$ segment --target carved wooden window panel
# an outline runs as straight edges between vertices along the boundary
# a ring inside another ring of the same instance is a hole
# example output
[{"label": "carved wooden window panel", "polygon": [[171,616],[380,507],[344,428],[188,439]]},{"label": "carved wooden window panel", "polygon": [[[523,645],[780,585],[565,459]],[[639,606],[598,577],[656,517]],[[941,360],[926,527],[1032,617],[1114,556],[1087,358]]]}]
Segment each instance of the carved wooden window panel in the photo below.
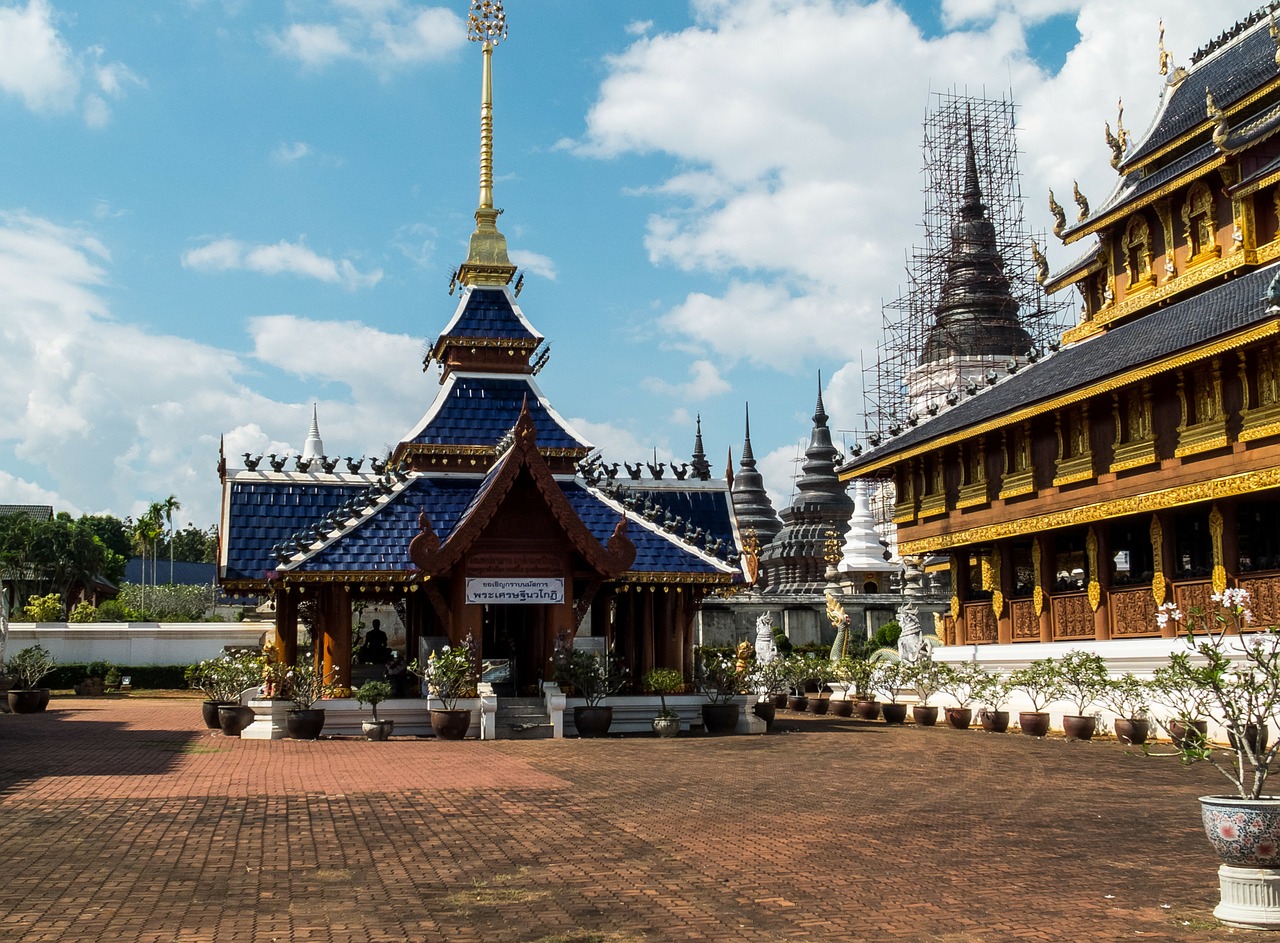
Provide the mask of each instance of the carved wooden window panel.
[{"label": "carved wooden window panel", "polygon": [[1131,291],[1146,287],[1155,281],[1151,266],[1153,256],[1151,231],[1149,223],[1141,214],[1135,214],[1129,223],[1122,240],[1122,253],[1128,276]]},{"label": "carved wooden window panel", "polygon": [[1208,186],[1203,183],[1196,183],[1191,188],[1182,212],[1189,252],[1192,260],[1196,260],[1208,253],[1217,254],[1213,196]]}]

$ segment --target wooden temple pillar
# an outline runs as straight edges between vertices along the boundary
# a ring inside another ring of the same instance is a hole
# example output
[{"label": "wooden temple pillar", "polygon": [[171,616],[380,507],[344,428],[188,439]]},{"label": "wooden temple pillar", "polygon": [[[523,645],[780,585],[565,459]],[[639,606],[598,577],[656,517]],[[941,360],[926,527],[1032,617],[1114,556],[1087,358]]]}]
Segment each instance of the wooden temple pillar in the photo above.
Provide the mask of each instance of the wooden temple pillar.
[{"label": "wooden temple pillar", "polygon": [[318,589],[320,614],[319,623],[322,630],[322,666],[325,676],[341,687],[349,687],[351,682],[352,638],[352,610],[350,597],[345,587],[334,583]]},{"label": "wooden temple pillar", "polygon": [[957,646],[968,644],[968,637],[964,606],[969,597],[970,585],[970,555],[967,548],[961,551],[952,551],[950,555],[952,572],[952,613],[954,621]]},{"label": "wooden temple pillar", "polygon": [[1106,641],[1111,638],[1109,593],[1112,583],[1112,571],[1113,567],[1108,528],[1097,525],[1090,525],[1086,541],[1087,571],[1087,589],[1090,606],[1093,610],[1095,640]]},{"label": "wooden temple pillar", "polygon": [[995,613],[997,618],[997,644],[1011,644],[1013,640],[1013,622],[1011,601],[1015,593],[1016,585],[1015,563],[1009,541],[1002,540],[995,543],[995,551],[998,567],[995,577],[999,596],[999,610]]},{"label": "wooden temple pillar", "polygon": [[1222,520],[1221,547],[1221,557],[1228,587],[1235,585],[1239,575],[1239,538],[1238,505],[1236,498],[1219,500],[1216,504]]},{"label": "wooden temple pillar", "polygon": [[[1157,601],[1157,605],[1172,601],[1172,589],[1169,579],[1169,575],[1176,572],[1175,542],[1173,538],[1173,515],[1168,510],[1153,513],[1150,528],[1153,556],[1156,575],[1153,579],[1153,594]],[[1176,638],[1178,628],[1177,623],[1169,619],[1160,631],[1163,638]]]},{"label": "wooden temple pillar", "polygon": [[1044,643],[1053,641],[1052,596],[1056,581],[1056,557],[1055,544],[1052,539],[1042,540],[1038,535],[1034,538],[1033,553],[1033,564],[1037,569],[1034,580],[1039,594],[1034,603],[1038,609],[1040,641]]},{"label": "wooden temple pillar", "polygon": [[275,594],[276,620],[276,634],[279,641],[283,663],[292,665],[297,663],[298,620],[297,615],[297,599],[295,595],[277,590]]}]

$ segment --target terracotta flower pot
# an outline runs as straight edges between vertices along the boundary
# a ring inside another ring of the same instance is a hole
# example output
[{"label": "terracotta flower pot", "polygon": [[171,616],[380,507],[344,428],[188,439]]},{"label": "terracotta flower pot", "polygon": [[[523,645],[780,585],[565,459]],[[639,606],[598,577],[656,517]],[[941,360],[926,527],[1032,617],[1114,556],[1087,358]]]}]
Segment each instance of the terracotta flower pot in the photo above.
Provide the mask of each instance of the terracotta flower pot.
[{"label": "terracotta flower pot", "polygon": [[202,719],[208,729],[220,729],[218,714],[218,708],[221,706],[234,706],[234,702],[215,700],[204,700],[202,703]]},{"label": "terracotta flower pot", "polygon": [[755,703],[752,708],[755,715],[766,722],[766,730],[771,729],[776,716],[776,708],[772,700]]},{"label": "terracotta flower pot", "polygon": [[1091,740],[1096,729],[1097,718],[1093,716],[1075,715],[1063,715],[1063,726],[1066,739],[1084,741]]},{"label": "terracotta flower pot", "polygon": [[1003,733],[1007,731],[1010,723],[1010,715],[1008,711],[1002,710],[990,710],[983,708],[979,713],[979,721],[985,731]]},{"label": "terracotta flower pot", "polygon": [[908,704],[893,702],[881,704],[881,712],[886,724],[890,724],[899,725],[904,724],[907,716]]},{"label": "terracotta flower pot", "polygon": [[808,710],[815,715],[824,715],[828,713],[829,709],[829,699],[816,694],[808,698]]},{"label": "terracotta flower pot", "polygon": [[10,712],[17,714],[27,714],[40,712],[44,710],[44,706],[47,702],[47,695],[43,694],[40,689],[22,690],[11,689],[7,693],[7,701]]},{"label": "terracotta flower pot", "polygon": [[471,720],[471,711],[465,708],[453,709],[434,708],[429,711],[432,729],[439,740],[461,740],[465,738],[469,729]]},{"label": "terracotta flower pot", "polygon": [[920,705],[918,704],[913,706],[912,711],[913,721],[920,726],[935,726],[938,715],[938,707],[930,705]]},{"label": "terracotta flower pot", "polygon": [[314,740],[318,738],[323,728],[325,721],[325,710],[312,708],[304,709],[294,708],[286,711],[286,730],[290,738],[302,740]]},{"label": "terracotta flower pot", "polygon": [[1171,739],[1175,747],[1181,748],[1190,735],[1196,737],[1198,741],[1203,741],[1207,736],[1208,720],[1193,720],[1189,726],[1178,720],[1170,720],[1167,725]]},{"label": "terracotta flower pot", "polygon": [[1121,743],[1133,745],[1142,745],[1148,740],[1150,729],[1150,721],[1145,718],[1117,718],[1114,725],[1117,738]]},{"label": "terracotta flower pot", "polygon": [[808,698],[800,695],[789,695],[787,701],[787,709],[792,711],[803,712],[807,710],[808,704]]},{"label": "terracotta flower pot", "polygon": [[960,730],[968,729],[971,726],[973,713],[971,708],[948,707],[946,710],[946,718],[948,723],[952,728]]},{"label": "terracotta flower pot", "polygon": [[611,724],[613,709],[609,706],[576,706],[573,710],[575,728],[581,738],[597,738],[607,736]]},{"label": "terracotta flower pot", "polygon": [[1019,718],[1020,726],[1023,734],[1042,738],[1048,734],[1050,725],[1050,715],[1046,712],[1019,712]]},{"label": "terracotta flower pot", "polygon": [[239,737],[241,732],[253,722],[255,714],[250,707],[232,704],[218,706],[219,725],[223,733],[227,736]]},{"label": "terracotta flower pot", "polygon": [[879,718],[881,711],[881,703],[872,699],[858,699],[855,705],[855,710],[859,718],[868,721],[874,721]]},{"label": "terracotta flower pot", "polygon": [[853,713],[854,705],[852,701],[844,699],[838,699],[829,701],[829,711],[832,715],[842,717],[851,717]]},{"label": "terracotta flower pot", "polygon": [[739,704],[734,702],[719,704],[706,703],[702,705],[702,712],[704,728],[708,734],[715,735],[731,734],[736,731],[739,714]]}]

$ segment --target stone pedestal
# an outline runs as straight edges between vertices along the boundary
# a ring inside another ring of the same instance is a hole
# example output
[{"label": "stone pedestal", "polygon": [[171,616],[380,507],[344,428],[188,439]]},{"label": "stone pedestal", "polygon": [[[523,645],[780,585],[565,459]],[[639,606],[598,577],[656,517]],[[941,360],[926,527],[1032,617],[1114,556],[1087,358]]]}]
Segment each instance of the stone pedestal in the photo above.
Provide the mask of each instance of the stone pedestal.
[{"label": "stone pedestal", "polygon": [[1214,916],[1227,925],[1249,929],[1280,930],[1280,870],[1238,867],[1223,864],[1219,867],[1220,890],[1220,902],[1214,911]]},{"label": "stone pedestal", "polygon": [[247,705],[254,710],[255,716],[253,722],[241,732],[241,739],[264,739],[268,740],[283,739],[287,737],[286,720],[288,710],[294,706],[292,700],[270,699],[251,699]]}]

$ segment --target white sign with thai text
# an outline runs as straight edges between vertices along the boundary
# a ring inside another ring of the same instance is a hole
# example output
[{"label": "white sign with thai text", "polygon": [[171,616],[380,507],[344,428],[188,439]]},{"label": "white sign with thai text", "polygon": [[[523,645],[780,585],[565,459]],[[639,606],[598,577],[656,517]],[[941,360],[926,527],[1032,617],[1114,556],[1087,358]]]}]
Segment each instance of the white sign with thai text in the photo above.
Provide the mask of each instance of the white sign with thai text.
[{"label": "white sign with thai text", "polygon": [[516,578],[483,577],[466,579],[466,604],[563,604],[565,597],[563,578]]}]

